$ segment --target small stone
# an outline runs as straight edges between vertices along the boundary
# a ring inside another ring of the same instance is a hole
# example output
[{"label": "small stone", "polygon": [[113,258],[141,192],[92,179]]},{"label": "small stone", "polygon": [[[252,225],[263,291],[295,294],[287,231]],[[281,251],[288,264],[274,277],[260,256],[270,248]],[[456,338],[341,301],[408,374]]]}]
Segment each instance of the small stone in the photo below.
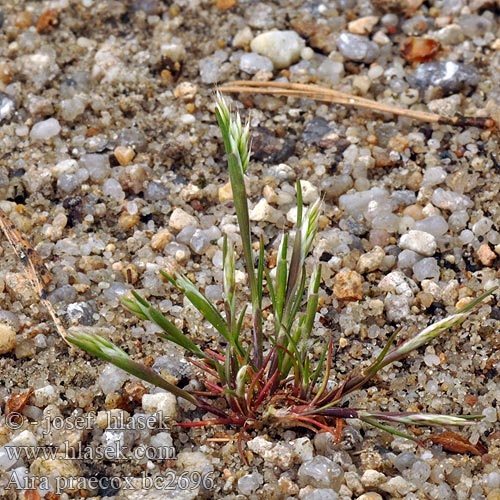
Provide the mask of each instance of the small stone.
[{"label": "small stone", "polygon": [[133,159],[135,155],[134,151],[131,147],[123,146],[117,146],[114,151],[114,155],[117,160],[122,166],[128,166]]},{"label": "small stone", "polygon": [[30,138],[34,141],[46,141],[60,134],[61,127],[57,119],[49,118],[49,119],[36,123],[32,128],[30,132]]},{"label": "small stone", "polygon": [[118,219],[118,227],[123,230],[130,230],[140,222],[140,215],[138,214],[130,214],[129,212],[125,211],[123,212],[122,212]]},{"label": "small stone", "polygon": [[337,493],[333,490],[329,488],[318,488],[301,495],[301,500],[337,500],[339,497]]},{"label": "small stone", "polygon": [[105,395],[111,394],[117,392],[121,388],[125,381],[130,380],[130,375],[126,372],[115,366],[108,363],[104,368],[98,378],[98,383],[101,389]]},{"label": "small stone", "polygon": [[161,229],[156,233],[152,236],[150,244],[152,249],[156,251],[162,251],[165,247],[173,238],[172,233],[167,229]]},{"label": "small stone", "polygon": [[346,59],[357,62],[361,62],[369,64],[376,60],[380,52],[378,45],[367,38],[367,37],[350,33],[342,33],[337,40],[337,45],[340,52]]},{"label": "small stone", "polygon": [[9,119],[12,115],[15,109],[15,104],[14,100],[10,98],[7,94],[0,92],[0,122]]},{"label": "small stone", "polygon": [[52,403],[57,403],[59,396],[55,389],[53,385],[48,385],[41,388],[35,390],[32,396],[34,405],[43,408]]},{"label": "small stone", "polygon": [[256,472],[254,473],[248,474],[242,477],[238,481],[238,489],[241,494],[246,495],[251,495],[264,483],[264,479],[261,473]]},{"label": "small stone", "polygon": [[301,186],[303,201],[306,204],[311,204],[317,201],[320,198],[319,189],[310,182],[306,180],[301,180]]},{"label": "small stone", "polygon": [[251,28],[248,26],[246,26],[240,30],[236,32],[232,42],[233,47],[237,49],[244,49],[249,47],[250,43],[253,38],[253,34]]},{"label": "small stone", "polygon": [[13,327],[6,323],[0,323],[0,354],[5,354],[15,349],[16,345],[16,333]]},{"label": "small stone", "polygon": [[342,483],[344,473],[341,467],[333,461],[323,456],[318,456],[304,463],[299,467],[298,474],[298,481],[301,486],[305,486],[310,485],[317,488],[331,488],[338,491]]},{"label": "small stone", "polygon": [[354,301],[360,301],[363,297],[363,287],[362,289],[363,277],[355,271],[344,269],[336,274],[334,278],[334,285],[333,290],[335,298],[339,300]]},{"label": "small stone", "polygon": [[387,319],[392,322],[398,322],[402,321],[406,319],[410,313],[409,298],[403,295],[394,295],[390,292],[386,297],[384,301],[384,305]]},{"label": "small stone", "polygon": [[198,91],[198,86],[191,82],[182,82],[174,89],[173,94],[175,98],[180,98],[186,101],[193,100]]},{"label": "small stone", "polygon": [[200,77],[203,83],[208,84],[214,84],[224,79],[232,67],[230,63],[226,62],[228,58],[228,52],[221,50],[217,50],[213,55],[202,59],[199,62]]},{"label": "small stone", "polygon": [[176,233],[180,232],[183,229],[188,226],[198,227],[198,222],[196,218],[180,208],[175,208],[169,218],[169,225],[170,229]]},{"label": "small stone", "polygon": [[76,494],[79,488],[76,486],[76,482],[70,479],[81,477],[82,473],[78,466],[77,461],[73,460],[68,460],[65,456],[61,455],[60,457],[54,458],[39,457],[33,461],[29,469],[31,474],[35,477],[42,477],[49,482],[52,487],[61,493]]},{"label": "small stone", "polygon": [[393,496],[398,497],[406,495],[411,492],[416,490],[418,488],[413,484],[408,482],[407,480],[400,476],[395,476],[387,481],[386,483],[379,486],[380,489],[387,492]]},{"label": "small stone", "polygon": [[498,488],[494,488],[496,489],[491,490],[486,497],[486,500],[500,500],[500,489]]},{"label": "small stone", "polygon": [[438,188],[434,190],[432,197],[432,202],[436,207],[451,211],[452,212],[462,211],[473,206],[473,202],[468,196],[464,195],[454,192],[445,190],[441,188]]},{"label": "small stone", "polygon": [[436,259],[431,257],[427,257],[420,260],[413,265],[413,272],[417,281],[422,281],[425,279],[433,279],[438,280],[440,276],[440,270]]},{"label": "small stone", "polygon": [[431,234],[422,231],[414,230],[410,230],[409,232],[401,236],[399,244],[401,249],[408,249],[425,256],[433,256],[437,249],[437,245],[435,237]]},{"label": "small stone", "polygon": [[276,223],[283,217],[282,213],[273,207],[267,202],[265,198],[263,198],[251,209],[249,214],[250,220],[258,222],[265,221],[265,222]]},{"label": "small stone", "polygon": [[108,178],[111,172],[110,162],[108,156],[104,154],[90,153],[92,154],[86,154],[81,156],[79,160],[79,164],[87,170],[91,179],[98,182],[102,182]]},{"label": "small stone", "polygon": [[254,53],[246,53],[241,56],[240,62],[240,70],[251,75],[253,75],[261,71],[272,72],[274,67],[273,62],[267,57]]},{"label": "small stone", "polygon": [[367,469],[363,474],[360,479],[361,482],[365,488],[375,488],[382,484],[386,482],[386,476],[382,473],[376,470],[372,469]]},{"label": "small stone", "polygon": [[[112,178],[107,178],[104,183],[102,189],[103,196],[106,196],[116,201],[123,201],[125,198],[125,194],[120,183],[116,179]],[[129,215],[127,211],[123,215],[126,213]],[[138,214],[133,214],[136,215]]]},{"label": "small stone", "polygon": [[85,110],[87,103],[87,99],[82,96],[78,95],[71,98],[62,100],[60,105],[61,109],[61,116],[65,121],[70,122],[74,120],[82,114]]},{"label": "small stone", "polygon": [[379,493],[373,492],[367,492],[357,497],[357,500],[383,500],[383,498]]},{"label": "small stone", "polygon": [[379,17],[375,16],[364,16],[366,17],[359,18],[348,23],[348,29],[351,33],[359,35],[366,35],[370,34],[375,26],[379,22]]},{"label": "small stone", "polygon": [[485,266],[492,266],[496,258],[496,254],[492,251],[490,247],[487,243],[482,243],[477,251],[477,256],[480,262]]},{"label": "small stone", "polygon": [[252,51],[268,58],[273,62],[275,69],[281,69],[286,68],[300,59],[301,50],[306,46],[304,40],[294,31],[289,30],[287,31],[271,31],[263,33],[252,40],[250,46]]},{"label": "small stone", "polygon": [[423,63],[419,65],[412,75],[408,75],[407,79],[410,85],[425,89],[430,86],[439,87],[446,95],[459,92],[467,88],[477,86],[480,80],[479,71],[473,66],[446,60],[445,62],[435,62]]},{"label": "small stone", "polygon": [[177,412],[177,402],[176,398],[173,394],[166,392],[159,392],[152,394],[144,394],[142,401],[142,406],[145,412],[149,414],[161,413],[161,418],[169,419],[174,418]]},{"label": "small stone", "polygon": [[222,11],[228,10],[232,8],[237,4],[237,0],[216,0],[216,8]]},{"label": "small stone", "polygon": [[371,251],[365,254],[361,255],[359,259],[356,267],[356,271],[361,274],[369,273],[376,270],[383,262],[385,255],[384,249],[379,246],[375,246]]},{"label": "small stone", "polygon": [[224,203],[233,199],[233,195],[232,188],[230,182],[228,182],[223,186],[218,188],[218,195],[219,201],[220,203]]}]

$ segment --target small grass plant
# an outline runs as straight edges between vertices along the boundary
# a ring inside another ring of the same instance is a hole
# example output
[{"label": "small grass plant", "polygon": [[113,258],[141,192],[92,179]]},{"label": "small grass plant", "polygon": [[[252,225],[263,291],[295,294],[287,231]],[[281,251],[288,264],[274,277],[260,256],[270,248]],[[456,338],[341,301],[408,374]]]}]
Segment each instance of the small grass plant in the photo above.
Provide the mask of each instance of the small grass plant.
[{"label": "small grass plant", "polygon": [[[277,253],[276,265],[272,272],[266,266],[266,253],[262,239],[257,253],[253,250],[247,193],[244,180],[249,167],[250,151],[249,124],[243,125],[238,114],[233,116],[222,97],[217,96],[216,114],[227,154],[229,176],[243,249],[242,255],[250,296],[250,300],[244,300],[244,293],[238,290],[235,277],[237,256],[230,240],[225,237],[223,247],[223,307],[217,308],[186,275],[161,273],[171,285],[184,295],[221,336],[218,351],[200,347],[191,338],[135,291],[122,301],[126,308],[141,319],[151,321],[161,328],[159,336],[186,350],[192,362],[203,374],[204,392],[188,391],[171,383],[150,368],[131,359],[127,353],[103,337],[74,329],[66,338],[69,342],[147,382],[164,389],[213,415],[212,419],[180,423],[183,427],[221,424],[238,427],[245,431],[271,425],[301,426],[317,431],[330,431],[340,439],[344,419],[358,419],[392,434],[412,439],[422,444],[417,438],[390,424],[457,426],[467,425],[482,419],[483,415],[458,415],[371,411],[347,406],[346,396],[369,383],[380,370],[401,359],[463,321],[473,308],[494,291],[490,290],[453,314],[430,325],[411,338],[396,345],[397,330],[387,341],[380,353],[369,366],[355,370],[340,380],[332,372],[334,347],[333,340],[325,340],[319,359],[313,359],[311,345],[321,340],[312,337],[317,310],[321,276],[321,265],[316,261],[311,274],[307,276],[305,261],[310,252],[317,231],[321,205],[320,199],[305,209],[300,184],[297,182],[297,221],[293,235],[283,234]],[[271,333],[265,333],[263,321],[263,294],[270,296],[273,329]],[[225,398],[226,404],[220,405],[220,398]]]}]

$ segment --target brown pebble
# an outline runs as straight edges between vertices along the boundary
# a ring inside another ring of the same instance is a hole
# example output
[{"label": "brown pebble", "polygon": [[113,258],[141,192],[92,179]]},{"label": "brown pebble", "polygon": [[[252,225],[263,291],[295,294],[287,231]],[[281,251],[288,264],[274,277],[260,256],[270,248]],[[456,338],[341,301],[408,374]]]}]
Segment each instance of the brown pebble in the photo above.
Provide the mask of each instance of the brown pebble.
[{"label": "brown pebble", "polygon": [[384,247],[390,244],[391,240],[391,236],[386,230],[382,229],[372,229],[369,234],[369,241],[372,246],[377,246]]},{"label": "brown pebble", "polygon": [[216,0],[216,8],[223,11],[228,10],[232,8],[237,4],[237,0]]},{"label": "brown pebble", "polygon": [[132,148],[125,146],[117,146],[114,151],[114,155],[117,160],[121,166],[128,166],[135,156],[135,152]]},{"label": "brown pebble", "polygon": [[1,322],[0,327],[0,354],[4,354],[9,352],[13,350],[16,346],[16,333],[14,329],[9,325]]},{"label": "brown pebble", "polygon": [[123,212],[122,212],[118,219],[118,227],[123,230],[127,230],[132,228],[139,223],[140,219],[140,215],[138,214],[130,214],[129,212],[125,211]]},{"label": "brown pebble", "polygon": [[9,84],[11,82],[12,76],[12,70],[8,62],[4,61],[0,61],[0,81],[5,84]]},{"label": "brown pebble", "polygon": [[218,194],[219,202],[222,203],[229,201],[233,199],[233,195],[231,185],[229,182],[223,186],[218,189]]},{"label": "brown pebble", "polygon": [[491,249],[487,243],[483,243],[479,248],[477,251],[477,256],[479,260],[483,265],[487,266],[491,266],[495,260],[496,259],[496,255]]},{"label": "brown pebble", "polygon": [[194,98],[198,91],[198,86],[192,82],[186,81],[178,84],[174,90],[173,94],[175,98],[180,98],[184,100],[190,100]]},{"label": "brown pebble", "polygon": [[27,11],[23,11],[23,12],[18,13],[15,18],[15,26],[20,29],[24,29],[29,27],[32,23],[31,13]]},{"label": "brown pebble", "polygon": [[422,292],[422,291],[417,294],[416,299],[417,304],[421,304],[425,309],[429,308],[432,304],[434,300],[434,299],[433,295],[427,292]]},{"label": "brown pebble", "polygon": [[41,14],[37,22],[36,29],[38,33],[46,33],[52,31],[59,23],[58,15],[58,11],[54,9],[49,9]]},{"label": "brown pebble", "polygon": [[407,188],[413,191],[418,191],[420,188],[423,178],[422,174],[420,172],[416,171],[415,171],[407,178],[406,185]]},{"label": "brown pebble", "polygon": [[403,215],[412,217],[415,221],[419,220],[421,220],[426,217],[425,216],[423,212],[423,208],[419,205],[408,205],[403,211]]},{"label": "brown pebble", "polygon": [[363,280],[361,275],[355,271],[345,269],[338,272],[335,276],[333,290],[335,298],[339,300],[352,301],[360,301],[363,297],[363,291],[362,286]]},{"label": "brown pebble", "polygon": [[417,62],[419,63],[431,61],[436,57],[441,47],[439,42],[431,38],[415,37],[411,37],[406,41],[404,42],[401,50],[401,54],[409,63]]}]

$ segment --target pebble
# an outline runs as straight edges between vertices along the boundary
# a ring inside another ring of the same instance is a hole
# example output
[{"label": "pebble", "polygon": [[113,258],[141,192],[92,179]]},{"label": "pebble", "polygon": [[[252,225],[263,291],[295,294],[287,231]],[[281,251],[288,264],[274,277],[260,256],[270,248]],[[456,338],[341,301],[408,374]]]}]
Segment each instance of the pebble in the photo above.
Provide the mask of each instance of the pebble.
[{"label": "pebble", "polygon": [[11,117],[15,110],[15,104],[14,100],[4,93],[0,91],[0,123],[7,120]]},{"label": "pebble", "polygon": [[342,33],[337,39],[337,46],[341,54],[348,60],[370,64],[376,60],[380,52],[378,45],[374,42],[370,41],[367,37],[350,33]]},{"label": "pebble", "polygon": [[423,231],[427,233],[431,234],[437,238],[444,235],[448,232],[449,227],[447,222],[442,216],[438,215],[432,215],[428,217],[415,222],[414,230]]},{"label": "pebble", "polygon": [[120,164],[120,165],[125,166],[129,165],[133,159],[135,155],[133,148],[125,146],[118,146],[114,149],[113,153],[115,157]]},{"label": "pebble", "polygon": [[215,84],[225,79],[229,74],[231,68],[231,64],[227,62],[228,56],[228,52],[221,50],[217,50],[213,55],[202,59],[199,62],[200,77],[203,83],[208,84]]},{"label": "pebble", "polygon": [[290,469],[298,460],[297,454],[291,444],[281,442],[277,443],[272,442],[262,437],[258,436],[248,442],[248,447],[251,451],[260,456],[264,459],[266,463],[279,467],[284,470]]},{"label": "pebble", "polygon": [[213,241],[217,241],[221,236],[221,232],[215,225],[210,228],[205,230],[196,229],[193,234],[189,241],[189,245],[193,252],[201,256],[207,249]]},{"label": "pebble", "polygon": [[171,214],[169,220],[169,227],[173,232],[177,233],[186,227],[190,226],[194,227],[198,227],[198,222],[196,218],[180,208],[175,208]]},{"label": "pebble", "polygon": [[363,286],[362,288],[363,278],[359,273],[351,270],[343,269],[336,274],[334,278],[334,285],[333,290],[335,298],[339,300],[354,301],[360,301],[363,297]]},{"label": "pebble", "polygon": [[329,488],[318,488],[300,495],[300,500],[337,500],[339,497],[337,493],[333,490]]},{"label": "pebble", "polygon": [[155,251],[162,251],[169,242],[173,239],[173,235],[168,229],[164,228],[155,233],[152,237],[150,242],[151,248]]},{"label": "pebble", "polygon": [[492,20],[487,17],[474,14],[462,14],[458,19],[458,23],[462,30],[465,36],[472,38],[479,38],[492,31],[493,27]]},{"label": "pebble", "polygon": [[270,205],[264,197],[250,210],[249,214],[250,220],[257,222],[263,222],[261,221],[269,222],[274,224],[284,217],[281,212]]},{"label": "pebble", "polygon": [[383,498],[379,493],[373,492],[367,492],[357,497],[357,500],[383,500]]},{"label": "pebble", "polygon": [[407,79],[410,85],[419,87],[426,90],[429,86],[439,87],[446,94],[457,93],[469,87],[476,87],[480,80],[478,69],[472,66],[452,61],[446,61],[444,62],[432,62],[420,64],[412,74],[408,75]]},{"label": "pebble", "polygon": [[432,197],[432,203],[439,208],[445,209],[453,212],[462,211],[473,206],[473,202],[468,196],[454,192],[445,190],[441,188],[438,188],[434,190]]},{"label": "pebble", "polygon": [[386,482],[386,478],[385,474],[373,469],[366,469],[360,479],[362,485],[366,488],[375,488],[382,484]]},{"label": "pebble", "polygon": [[309,181],[305,180],[301,180],[301,187],[303,200],[304,204],[311,204],[315,202],[320,198],[320,194],[318,188]]},{"label": "pebble", "polygon": [[286,68],[300,59],[301,52],[305,45],[304,40],[294,31],[288,30],[286,31],[271,31],[260,34],[251,41],[250,46],[252,51],[271,60],[275,69],[281,69]]},{"label": "pebble", "polygon": [[411,492],[416,490],[418,488],[413,484],[408,482],[407,480],[400,476],[395,476],[387,481],[386,483],[379,486],[380,489],[387,492],[392,495],[396,497],[400,497],[400,495],[406,495]]},{"label": "pebble", "polygon": [[233,195],[232,188],[230,182],[228,182],[222,186],[218,188],[218,198],[220,203],[224,203],[233,199]]},{"label": "pebble", "polygon": [[[61,492],[69,494],[76,494],[78,490],[76,486],[76,482],[72,482],[69,478],[77,478],[81,476],[82,472],[78,466],[77,460],[69,460],[63,456],[54,459],[42,457],[36,458],[32,463],[29,469],[31,474],[36,477],[42,477],[49,482],[54,489],[56,488]],[[66,477],[66,481],[61,479]]]},{"label": "pebble", "polygon": [[74,97],[67,99],[62,100],[60,104],[61,108],[61,116],[65,121],[69,122],[73,121],[81,115],[85,110],[87,103],[87,99],[82,96],[74,96]]},{"label": "pebble", "polygon": [[151,394],[144,394],[142,398],[142,406],[145,412],[149,414],[153,414],[157,412],[161,414],[161,418],[165,418],[168,419],[175,418],[177,411],[177,402],[176,398],[173,394],[166,392],[159,392]]},{"label": "pebble", "polygon": [[270,58],[254,53],[245,53],[240,60],[240,70],[251,75],[253,75],[260,71],[270,72],[273,71],[274,65]]},{"label": "pebble", "polygon": [[100,374],[97,381],[101,389],[105,395],[111,394],[117,392],[122,386],[126,381],[130,379],[130,375],[128,373],[113,365],[109,364],[110,365],[106,365]]},{"label": "pebble", "polygon": [[378,269],[383,262],[385,257],[385,253],[383,249],[379,246],[375,246],[372,250],[365,254],[361,255],[359,259],[356,267],[356,271],[361,274],[369,273]]},{"label": "pebble", "polygon": [[[109,178],[104,181],[102,189],[102,194],[116,201],[123,201],[125,198],[125,193],[122,188],[121,184],[114,178]],[[127,212],[123,212],[122,215],[123,216],[129,215],[128,216],[137,218],[137,223],[140,218],[137,214],[132,215]]]},{"label": "pebble", "polygon": [[443,167],[437,166],[439,167],[429,167],[425,170],[422,182],[422,186],[434,186],[439,184],[445,181],[447,174]]},{"label": "pebble", "polygon": [[419,254],[426,256],[433,256],[437,249],[437,244],[435,236],[426,232],[418,230],[410,230],[409,232],[401,236],[399,243],[399,248],[411,250]]},{"label": "pebble", "polygon": [[422,281],[425,279],[433,279],[438,280],[440,276],[440,270],[436,259],[431,257],[427,257],[420,260],[413,265],[413,272],[415,277],[418,281]]},{"label": "pebble", "polygon": [[90,177],[93,181],[102,182],[108,179],[111,173],[111,168],[108,155],[95,153],[91,153],[82,155],[78,161],[81,167],[85,168],[88,173]]},{"label": "pebble", "polygon": [[349,32],[354,34],[361,35],[366,35],[370,34],[378,22],[380,18],[376,16],[366,16],[354,20],[348,23],[348,28]]},{"label": "pebble", "polygon": [[389,321],[397,323],[403,321],[407,319],[410,313],[410,309],[409,298],[403,295],[396,295],[389,293],[384,300],[384,307],[386,312],[386,316]]},{"label": "pebble", "polygon": [[49,119],[36,123],[32,128],[30,132],[30,138],[34,141],[47,141],[60,134],[61,128],[59,121],[54,118],[49,118]]},{"label": "pebble", "polygon": [[491,249],[488,243],[484,243],[479,246],[477,252],[477,256],[480,262],[485,266],[492,266],[497,256]]},{"label": "pebble", "polygon": [[301,486],[305,486],[310,485],[317,488],[331,488],[334,490],[338,491],[342,483],[344,473],[341,467],[336,463],[326,457],[320,456],[313,457],[313,459],[303,463],[299,468],[298,473],[298,481]]},{"label": "pebble", "polygon": [[260,473],[256,472],[255,473],[251,473],[244,476],[239,479],[237,484],[239,492],[244,495],[251,495],[262,485],[264,481],[264,477]]},{"label": "pebble", "polygon": [[5,354],[10,352],[14,350],[16,346],[16,332],[12,325],[5,323],[0,323],[0,354]]}]

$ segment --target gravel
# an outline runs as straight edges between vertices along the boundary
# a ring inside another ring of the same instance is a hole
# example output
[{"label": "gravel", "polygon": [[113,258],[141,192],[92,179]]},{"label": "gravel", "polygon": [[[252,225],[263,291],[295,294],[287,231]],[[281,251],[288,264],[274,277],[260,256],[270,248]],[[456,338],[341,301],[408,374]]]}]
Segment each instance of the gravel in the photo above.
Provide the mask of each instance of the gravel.
[{"label": "gravel", "polygon": [[[157,329],[126,314],[118,298],[134,288],[204,346],[220,349],[214,335],[182,297],[159,277],[159,270],[178,270],[190,276],[211,300],[221,300],[223,234],[241,248],[221,142],[213,111],[213,87],[238,79],[271,80],[318,84],[404,108],[500,120],[500,94],[497,84],[500,55],[500,27],[493,2],[453,0],[423,2],[366,0],[259,2],[220,0],[213,2],[138,0],[99,2],[92,0],[20,1],[0,5],[0,206],[37,249],[54,277],[47,296],[66,325],[99,332],[171,381],[194,390],[204,390],[198,375],[182,354],[157,337]],[[498,307],[495,299],[479,308],[463,325],[378,376],[377,383],[354,394],[349,405],[389,411],[412,410],[483,414],[484,421],[459,433],[489,449],[483,456],[447,452],[434,443],[426,449],[355,421],[346,421],[342,442],[298,428],[250,430],[245,446],[246,464],[238,453],[235,430],[219,426],[180,428],[170,424],[210,418],[189,404],[66,346],[38,301],[6,241],[2,239],[0,354],[2,416],[12,395],[34,389],[22,410],[23,425],[0,423],[0,497],[16,499],[23,494],[7,482],[47,478],[37,486],[41,495],[67,479],[57,498],[77,498],[81,488],[89,499],[274,498],[379,500],[383,498],[500,499],[498,407]],[[243,95],[231,104],[251,121],[254,153],[247,178],[255,241],[262,236],[268,249],[276,249],[282,232],[296,218],[294,182],[301,179],[305,204],[325,198],[313,255],[323,263],[320,305],[312,338],[334,341],[332,377],[338,380],[376,357],[396,327],[404,338],[451,312],[468,299],[500,283],[497,270],[500,256],[499,151],[497,131],[419,122],[302,99]],[[98,446],[125,443],[136,456],[125,460],[43,458],[8,454],[22,445],[56,449],[66,443],[94,455]],[[441,44],[430,60],[406,62],[400,50],[410,37],[425,37]],[[168,470],[178,479],[174,489],[153,487],[142,478],[165,478]],[[137,456],[141,450],[159,451],[173,449],[176,461]],[[101,478],[101,484],[75,487],[70,478]],[[235,279],[244,294],[248,282],[240,266]],[[108,421],[119,414],[129,427],[116,429]],[[131,477],[133,489],[109,481]],[[420,440],[441,431],[421,428]],[[310,350],[313,358],[321,354],[319,340]]]}]

